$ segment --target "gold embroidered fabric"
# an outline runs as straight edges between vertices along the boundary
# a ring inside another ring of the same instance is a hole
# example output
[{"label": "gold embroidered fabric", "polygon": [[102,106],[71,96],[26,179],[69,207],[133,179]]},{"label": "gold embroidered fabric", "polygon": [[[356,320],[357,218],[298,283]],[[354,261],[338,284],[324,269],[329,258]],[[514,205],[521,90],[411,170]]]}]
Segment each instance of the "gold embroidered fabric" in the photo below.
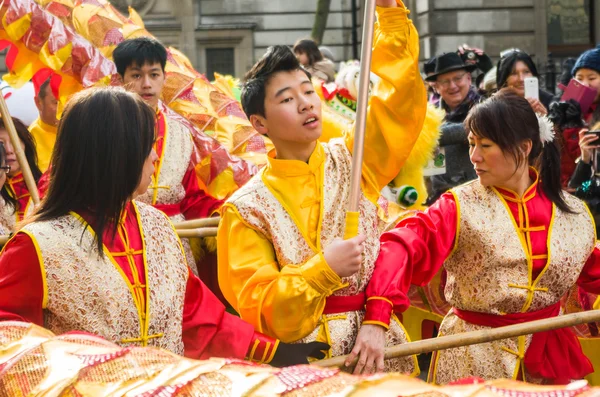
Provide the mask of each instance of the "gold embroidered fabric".
[{"label": "gold embroidered fabric", "polygon": [[[549,233],[550,258],[546,268],[535,281],[531,279],[531,259],[526,252],[513,222],[511,213],[492,189],[484,187],[476,181],[453,190],[460,208],[458,239],[456,249],[444,265],[447,272],[445,295],[448,302],[454,307],[463,310],[495,314],[515,313],[536,311],[557,303],[576,281],[595,244],[595,232],[592,221],[582,202],[565,193],[565,201],[577,213],[567,214],[554,207],[555,212]],[[514,377],[518,356],[507,351],[516,352],[516,338],[492,343],[441,351],[434,370],[436,383],[444,383],[470,376],[479,376],[486,379]],[[451,313],[443,320],[439,335],[447,335],[485,328],[466,323]],[[520,353],[524,355],[529,339]]]},{"label": "gold embroidered fabric", "polygon": [[[185,189],[182,182],[189,167],[193,148],[193,143],[189,130],[181,123],[165,115],[167,126],[167,131],[165,135],[165,141],[163,144],[163,155],[160,164],[160,172],[158,176],[158,181],[154,181],[146,193],[136,198],[137,201],[152,205],[159,204],[175,204],[181,202],[185,196]],[[155,189],[158,192],[155,198]]]},{"label": "gold embroidered fabric", "polygon": [[77,330],[98,334],[108,340],[125,346],[132,345],[142,346],[149,345],[158,346],[178,354],[183,353],[182,323],[184,295],[188,274],[180,244],[169,220],[165,215],[143,203],[138,203],[134,205],[138,212],[145,250],[147,312],[143,313],[137,308],[132,295],[133,288],[120,269],[106,254],[100,259],[92,232],[86,231],[81,220],[70,214],[50,221],[32,223],[22,228],[39,247],[42,265],[45,272],[47,288],[47,303],[45,307],[45,327],[59,333]]},{"label": "gold embroidered fabric", "polygon": [[8,235],[14,232],[16,221],[16,213],[14,212],[14,208],[10,206],[5,202],[4,198],[0,197],[0,205],[2,206],[2,210],[0,212],[0,235]]},{"label": "gold embroidered fabric", "polygon": [[[233,195],[230,200],[246,223],[263,234],[273,245],[280,268],[288,265],[304,263],[316,254],[304,237],[290,215],[265,184],[259,174]],[[323,192],[322,218],[320,240],[320,246],[325,247],[331,243],[334,238],[342,238],[345,224],[345,204],[349,198],[351,167],[351,155],[343,140],[335,139],[323,146],[326,156]],[[379,240],[377,206],[361,194],[359,232],[367,237],[361,270],[351,277],[341,278],[348,286],[332,293],[337,296],[355,295],[364,291],[373,273],[375,261],[379,251]],[[297,342],[305,342],[317,340],[326,341],[332,345],[332,355],[348,354],[352,348],[365,311],[353,312],[323,316],[317,329]],[[392,370],[411,373],[414,369],[413,357],[398,359],[398,363],[385,364]],[[402,328],[396,324],[391,326],[388,332],[388,345],[408,340]]]}]

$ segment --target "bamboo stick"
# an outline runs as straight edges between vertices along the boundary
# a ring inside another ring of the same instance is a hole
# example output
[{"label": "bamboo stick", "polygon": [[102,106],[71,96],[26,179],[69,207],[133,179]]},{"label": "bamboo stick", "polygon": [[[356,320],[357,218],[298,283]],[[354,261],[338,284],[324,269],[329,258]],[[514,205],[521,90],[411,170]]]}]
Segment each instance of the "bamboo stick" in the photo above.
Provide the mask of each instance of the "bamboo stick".
[{"label": "bamboo stick", "polygon": [[218,226],[221,217],[213,217],[207,218],[197,219],[179,222],[173,224],[175,228],[179,230],[182,229],[195,229],[205,227],[214,227]]},{"label": "bamboo stick", "polygon": [[[463,333],[418,341],[394,346],[385,349],[385,359],[401,357],[412,355],[488,342],[557,329],[569,327],[581,324],[597,322],[600,321],[600,310],[593,310],[591,311],[581,312],[507,326]],[[314,364],[325,367],[342,367],[348,355],[313,362]],[[358,358],[351,364],[354,365]]]},{"label": "bamboo stick", "polygon": [[32,200],[36,207],[40,202],[39,195],[36,183],[34,179],[24,151],[22,147],[11,116],[4,98],[0,92],[0,113],[7,131],[9,135],[12,147],[15,152],[23,177]]},{"label": "bamboo stick", "polygon": [[177,234],[180,238],[201,237],[207,237],[216,236],[218,228],[216,227],[204,227],[206,228],[186,229],[176,229]]},{"label": "bamboo stick", "polygon": [[356,111],[356,119],[354,127],[354,141],[352,159],[352,166],[350,196],[347,210],[350,212],[358,212],[360,200],[360,191],[366,127],[367,113],[369,93],[371,63],[375,20],[376,0],[366,0],[364,12],[363,31],[361,45],[360,72],[359,77],[359,88],[357,96]]}]

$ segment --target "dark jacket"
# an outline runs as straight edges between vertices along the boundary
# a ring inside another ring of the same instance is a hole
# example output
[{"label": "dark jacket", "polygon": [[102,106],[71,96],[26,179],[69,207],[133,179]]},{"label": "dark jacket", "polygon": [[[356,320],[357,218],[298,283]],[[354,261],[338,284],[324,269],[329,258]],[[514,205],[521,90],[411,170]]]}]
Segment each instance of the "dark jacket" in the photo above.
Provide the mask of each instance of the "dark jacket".
[{"label": "dark jacket", "polygon": [[550,105],[554,100],[554,98],[552,94],[546,91],[540,89],[539,92],[539,99],[546,109],[548,112],[550,109]]},{"label": "dark jacket", "polygon": [[482,99],[472,87],[463,103],[457,107],[454,111],[450,112],[442,101],[442,106],[447,112],[445,120],[441,127],[441,133],[439,142],[439,146],[445,149],[446,165],[446,173],[442,175],[435,175],[431,177],[431,193],[426,203],[430,205],[445,192],[451,188],[460,185],[476,178],[477,177],[473,166],[470,161],[468,139],[463,124],[469,111],[473,105],[479,102]]}]

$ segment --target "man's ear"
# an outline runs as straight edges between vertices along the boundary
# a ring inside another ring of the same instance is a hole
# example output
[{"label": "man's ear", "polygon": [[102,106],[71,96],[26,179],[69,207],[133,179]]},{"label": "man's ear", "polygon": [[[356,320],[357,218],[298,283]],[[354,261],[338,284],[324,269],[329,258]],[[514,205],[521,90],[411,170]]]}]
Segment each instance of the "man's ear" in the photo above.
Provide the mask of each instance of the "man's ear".
[{"label": "man's ear", "polygon": [[257,114],[252,114],[249,119],[252,125],[256,131],[265,136],[268,135],[268,129],[266,121],[266,118]]},{"label": "man's ear", "polygon": [[117,81],[122,85],[124,85],[124,81],[123,76],[117,73]]}]

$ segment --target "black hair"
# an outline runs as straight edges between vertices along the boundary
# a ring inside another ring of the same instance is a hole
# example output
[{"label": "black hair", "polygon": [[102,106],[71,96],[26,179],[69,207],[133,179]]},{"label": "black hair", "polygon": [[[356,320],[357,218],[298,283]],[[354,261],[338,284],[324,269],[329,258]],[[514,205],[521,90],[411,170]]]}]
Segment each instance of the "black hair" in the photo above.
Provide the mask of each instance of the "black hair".
[{"label": "black hair", "polygon": [[245,76],[245,82],[242,88],[241,95],[241,100],[242,106],[247,117],[256,114],[266,117],[265,106],[265,98],[266,86],[273,75],[279,72],[286,72],[302,70],[310,80],[311,74],[302,67],[291,50],[286,45],[277,45],[269,47],[261,59],[250,69]]},{"label": "black hair", "polygon": [[165,69],[167,57],[167,52],[165,47],[160,42],[153,38],[147,37],[141,37],[133,39],[125,40],[118,44],[113,53],[113,60],[116,66],[118,74],[123,77],[128,66],[134,66],[141,67],[147,64],[153,64],[160,63],[163,73]]},{"label": "black hair", "polygon": [[535,65],[531,57],[527,53],[520,51],[513,51],[508,54],[499,60],[497,67],[496,81],[498,89],[506,87],[507,81],[512,73],[515,66],[518,61],[524,62],[531,72],[534,77],[539,77],[539,74]]},{"label": "black hair", "polygon": [[155,112],[142,98],[119,87],[103,87],[84,90],[74,95],[67,105],[58,126],[57,140],[54,148],[48,193],[31,221],[51,220],[69,213],[83,211],[91,213],[94,219],[93,229],[95,233],[99,256],[103,255],[103,237],[105,230],[115,235],[120,217],[140,182],[145,161],[151,152],[155,137]]},{"label": "black hair", "polygon": [[38,98],[43,100],[46,96],[48,92],[47,93],[47,88],[49,88],[51,80],[50,76],[49,78],[44,81],[40,86],[40,88],[38,94],[37,93]]},{"label": "black hair", "polygon": [[294,53],[306,54],[308,58],[309,64],[308,66],[311,66],[318,62],[323,61],[323,55],[320,50],[316,42],[310,39],[301,39],[296,42],[293,48]]},{"label": "black hair", "polygon": [[[42,173],[37,164],[36,144],[34,139],[23,122],[18,119],[13,117],[12,119],[18,136],[20,140],[24,145],[24,150],[27,161],[35,182],[37,183],[41,177]],[[13,213],[19,210],[18,205],[18,201],[11,189],[10,190],[6,182],[0,191],[0,196],[4,199],[5,203],[14,209]],[[0,129],[6,130],[4,120],[0,118]]]},{"label": "black hair", "polygon": [[529,165],[533,165],[540,159],[540,174],[541,186],[546,196],[563,212],[573,213],[573,211],[564,200],[560,179],[560,150],[556,139],[551,142],[542,143],[540,136],[538,119],[529,102],[510,88],[503,88],[491,97],[473,107],[464,122],[465,130],[481,138],[489,139],[498,145],[504,153],[512,156],[518,169],[524,160],[520,152],[519,144],[528,139],[532,142],[532,148],[527,160]]}]

